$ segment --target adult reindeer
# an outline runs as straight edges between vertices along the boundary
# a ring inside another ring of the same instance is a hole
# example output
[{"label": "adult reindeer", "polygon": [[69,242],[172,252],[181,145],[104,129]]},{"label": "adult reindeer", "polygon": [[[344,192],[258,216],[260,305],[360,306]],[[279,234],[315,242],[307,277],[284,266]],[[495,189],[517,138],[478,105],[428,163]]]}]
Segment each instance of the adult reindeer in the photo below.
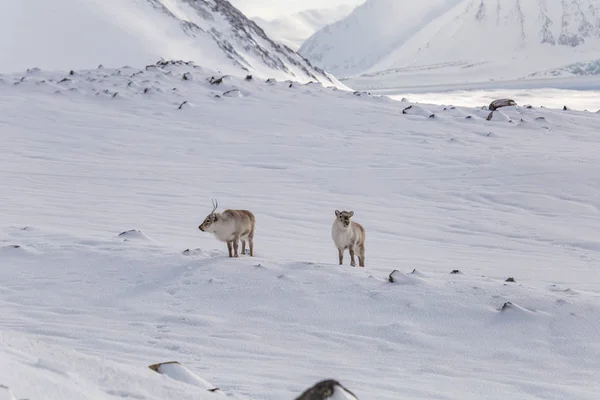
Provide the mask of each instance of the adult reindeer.
[{"label": "adult reindeer", "polygon": [[253,213],[247,210],[237,210],[227,209],[220,213],[216,212],[218,205],[217,201],[213,200],[213,209],[203,222],[199,227],[200,231],[213,233],[218,240],[227,243],[229,257],[239,257],[238,250],[240,239],[242,244],[242,254],[245,254],[246,244],[248,240],[250,256],[254,256],[254,245],[253,241],[255,230],[255,217]]}]

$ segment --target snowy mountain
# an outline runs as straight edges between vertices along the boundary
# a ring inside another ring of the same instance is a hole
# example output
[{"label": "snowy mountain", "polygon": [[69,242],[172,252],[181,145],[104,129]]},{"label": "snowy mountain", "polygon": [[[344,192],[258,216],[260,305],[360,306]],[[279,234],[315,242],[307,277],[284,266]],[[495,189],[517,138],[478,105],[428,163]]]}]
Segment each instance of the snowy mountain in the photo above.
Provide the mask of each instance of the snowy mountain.
[{"label": "snowy mountain", "polygon": [[324,66],[335,75],[339,77],[353,76],[366,71],[413,34],[438,16],[443,14],[461,0],[424,0],[417,3],[412,2],[409,7],[405,2],[394,0],[368,0],[363,4],[355,8],[348,17],[318,31],[303,44],[299,52],[317,65]]},{"label": "snowy mountain", "polygon": [[341,5],[337,7],[328,9],[315,9],[298,12],[291,15],[280,17],[273,19],[266,19],[257,17],[253,19],[270,37],[281,42],[287,46],[294,50],[298,50],[301,46],[310,36],[323,27],[329,25],[346,17],[355,7],[348,5]]},{"label": "snowy mountain", "polygon": [[262,29],[225,0],[109,0],[103,1],[59,0],[50,2],[43,0],[24,0],[15,2],[3,2],[0,6],[0,53],[11,56],[0,59],[0,71],[12,71],[35,67],[55,69],[93,68],[100,64],[115,67],[126,65],[136,66],[154,63],[161,58],[192,60],[203,67],[233,74],[251,73],[263,78],[291,79],[305,82],[313,80],[332,84],[336,82],[322,70],[313,66],[295,52],[269,38]]},{"label": "snowy mountain", "polygon": [[[588,63],[600,59],[600,0],[427,0],[416,9],[397,6],[392,10],[393,0],[370,0],[362,7],[357,8],[348,18],[318,32],[301,48],[300,53],[338,76],[363,75],[365,80],[411,83],[418,76],[422,84],[446,79],[463,80],[516,79],[562,67],[578,62]],[[373,43],[373,48],[354,55],[347,51],[354,39],[362,35],[362,43]],[[368,31],[363,28],[378,21],[389,28],[384,38],[379,31]]]},{"label": "snowy mountain", "polygon": [[[0,76],[1,140],[0,159],[0,399],[63,400],[207,400],[211,399],[314,400],[305,389],[319,381],[333,379],[344,385],[326,384],[329,400],[534,399],[596,400],[600,391],[600,235],[600,157],[599,114],[523,105],[527,95],[492,114],[479,107],[457,107],[413,103],[308,84],[230,77],[184,62],[163,62],[148,68],[127,67],[53,71],[35,69]],[[226,245],[197,227],[211,210],[211,198],[217,198],[221,208],[245,208],[256,214],[255,256],[227,257]],[[354,210],[353,219],[366,228],[366,267],[351,268],[347,251],[342,266],[330,235],[336,209]],[[148,368],[167,361],[179,361],[180,368]]]}]

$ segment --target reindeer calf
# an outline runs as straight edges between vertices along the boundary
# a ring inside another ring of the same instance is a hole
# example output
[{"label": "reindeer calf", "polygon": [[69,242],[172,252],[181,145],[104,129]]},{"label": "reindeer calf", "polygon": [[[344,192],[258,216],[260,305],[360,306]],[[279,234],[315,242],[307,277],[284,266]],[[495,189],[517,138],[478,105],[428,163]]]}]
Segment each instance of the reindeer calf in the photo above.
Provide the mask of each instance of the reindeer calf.
[{"label": "reindeer calf", "polygon": [[[220,213],[215,212],[218,206],[218,202],[213,201],[213,209],[203,222],[199,227],[200,231],[213,233],[217,239],[227,243],[229,257],[239,257],[238,252],[239,240],[241,240],[242,246],[242,254],[245,254],[246,242],[248,239],[250,256],[253,256],[253,240],[255,229],[255,217],[252,212],[245,210],[235,210],[227,209]],[[232,247],[234,252],[232,256]]]},{"label": "reindeer calf", "polygon": [[332,238],[338,250],[339,256],[339,265],[343,265],[343,254],[346,248],[348,249],[351,257],[351,267],[356,265],[354,257],[356,250],[360,267],[364,267],[365,257],[365,230],[362,225],[349,219],[354,215],[354,211],[341,211],[335,210],[336,219],[334,221],[332,229]]}]

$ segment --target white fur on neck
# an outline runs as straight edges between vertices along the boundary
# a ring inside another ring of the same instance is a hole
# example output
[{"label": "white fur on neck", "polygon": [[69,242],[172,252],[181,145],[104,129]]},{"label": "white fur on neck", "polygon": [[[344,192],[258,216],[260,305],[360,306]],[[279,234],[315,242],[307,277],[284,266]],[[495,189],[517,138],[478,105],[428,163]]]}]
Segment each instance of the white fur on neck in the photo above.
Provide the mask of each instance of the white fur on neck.
[{"label": "white fur on neck", "polygon": [[348,226],[344,226],[340,220],[336,218],[333,224],[332,229],[332,237],[337,248],[343,249],[348,247],[356,241],[356,236],[355,231],[352,227],[353,221],[350,221],[350,224]]},{"label": "white fur on neck", "polygon": [[234,234],[236,230],[236,225],[234,220],[228,219],[220,213],[214,213],[217,217],[217,221],[213,223],[205,229],[205,231],[214,234],[218,240],[225,242],[230,241],[234,239]]}]

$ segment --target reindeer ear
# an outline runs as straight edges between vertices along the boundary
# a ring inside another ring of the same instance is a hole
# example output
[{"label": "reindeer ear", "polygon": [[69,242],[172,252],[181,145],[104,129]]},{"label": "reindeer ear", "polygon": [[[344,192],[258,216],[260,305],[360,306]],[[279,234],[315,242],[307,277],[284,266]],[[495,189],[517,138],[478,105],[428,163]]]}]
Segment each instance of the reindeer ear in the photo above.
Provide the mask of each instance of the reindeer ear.
[{"label": "reindeer ear", "polygon": [[349,211],[349,213],[348,213],[351,218],[354,214],[354,211]]},{"label": "reindeer ear", "polygon": [[339,217],[340,213],[340,211],[339,210],[335,210],[335,215]]}]

